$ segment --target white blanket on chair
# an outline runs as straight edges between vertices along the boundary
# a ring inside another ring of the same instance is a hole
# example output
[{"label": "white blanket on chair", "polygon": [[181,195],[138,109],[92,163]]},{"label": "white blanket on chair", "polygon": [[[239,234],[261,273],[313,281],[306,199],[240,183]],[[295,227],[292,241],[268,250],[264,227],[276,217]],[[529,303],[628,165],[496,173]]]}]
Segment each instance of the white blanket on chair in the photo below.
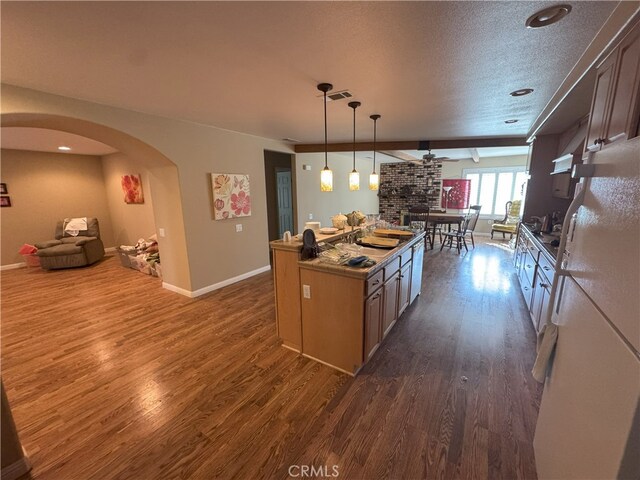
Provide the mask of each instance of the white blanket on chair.
[{"label": "white blanket on chair", "polygon": [[66,234],[73,236],[78,236],[79,232],[87,230],[87,217],[82,217],[80,218],[75,218],[65,219],[65,223],[64,230]]}]

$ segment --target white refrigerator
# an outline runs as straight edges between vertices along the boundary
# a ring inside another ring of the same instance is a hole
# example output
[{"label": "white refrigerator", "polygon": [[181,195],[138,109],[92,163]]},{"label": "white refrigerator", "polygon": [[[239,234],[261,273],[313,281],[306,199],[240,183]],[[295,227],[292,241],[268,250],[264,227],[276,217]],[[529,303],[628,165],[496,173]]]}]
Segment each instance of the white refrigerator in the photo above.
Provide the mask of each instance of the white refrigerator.
[{"label": "white refrigerator", "polygon": [[640,479],[640,137],[612,144],[591,155],[587,162],[594,165],[591,178],[583,178],[584,199],[569,228],[563,266],[565,275],[560,277],[551,319],[558,327],[558,340],[545,383],[534,440],[537,471],[540,479]]}]

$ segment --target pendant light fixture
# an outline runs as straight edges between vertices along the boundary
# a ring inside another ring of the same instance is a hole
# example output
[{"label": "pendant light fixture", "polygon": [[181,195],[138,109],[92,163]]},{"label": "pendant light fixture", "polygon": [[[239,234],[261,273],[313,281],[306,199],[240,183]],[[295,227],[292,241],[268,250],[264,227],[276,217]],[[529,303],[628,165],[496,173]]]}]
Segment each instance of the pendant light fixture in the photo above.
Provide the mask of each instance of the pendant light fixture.
[{"label": "pendant light fixture", "polygon": [[361,104],[360,102],[355,101],[347,103],[349,104],[347,105],[353,109],[353,169],[349,175],[349,189],[352,191],[358,191],[360,186],[359,174],[356,169],[356,129],[356,110]]},{"label": "pendant light fixture", "polygon": [[333,85],[328,83],[321,83],[317,85],[317,89],[323,92],[324,96],[324,136],[325,158],[325,164],[324,168],[321,172],[321,192],[331,192],[333,189],[333,172],[328,168],[328,164],[327,160],[328,156],[327,149],[327,106],[327,92],[333,88]]},{"label": "pendant light fixture", "polygon": [[375,191],[379,190],[379,176],[376,172],[375,164],[376,152],[376,147],[377,125],[377,121],[381,116],[378,114],[374,114],[369,117],[374,121],[374,129],[373,152],[373,170],[369,177],[369,189]]}]

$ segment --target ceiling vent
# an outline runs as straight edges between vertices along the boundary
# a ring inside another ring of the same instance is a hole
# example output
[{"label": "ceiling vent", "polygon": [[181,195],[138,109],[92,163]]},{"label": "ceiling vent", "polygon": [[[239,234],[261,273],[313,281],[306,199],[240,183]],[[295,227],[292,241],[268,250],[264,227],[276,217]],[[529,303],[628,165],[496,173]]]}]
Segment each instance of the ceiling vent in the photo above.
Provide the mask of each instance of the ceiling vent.
[{"label": "ceiling vent", "polygon": [[[354,97],[353,96],[353,94],[347,90],[343,90],[341,91],[327,93],[327,102],[340,100],[350,98]],[[319,98],[323,98],[322,94]]]}]

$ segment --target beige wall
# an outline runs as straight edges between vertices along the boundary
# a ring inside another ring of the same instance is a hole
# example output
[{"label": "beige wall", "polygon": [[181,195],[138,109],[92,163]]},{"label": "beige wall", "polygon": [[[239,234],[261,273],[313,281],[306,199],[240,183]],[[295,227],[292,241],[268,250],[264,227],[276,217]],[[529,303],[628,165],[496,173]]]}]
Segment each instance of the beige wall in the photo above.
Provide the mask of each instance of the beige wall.
[{"label": "beige wall", "polygon": [[[264,149],[293,153],[291,148],[285,143],[193,123],[144,114],[8,85],[2,85],[2,104],[3,126],[40,126],[78,133],[110,145],[141,162],[149,169],[156,227],[166,229],[166,237],[159,239],[165,283],[192,292],[269,265],[264,168]],[[234,220],[214,221],[212,215],[210,172],[250,174],[253,215]],[[236,233],[235,224],[243,224],[243,232]]]},{"label": "beige wall", "polygon": [[[141,238],[147,239],[156,232],[153,211],[152,194],[150,184],[150,175],[145,166],[137,162],[126,155],[118,152],[107,156],[102,157],[102,166],[107,198],[112,224],[115,246],[124,245],[134,245]],[[137,174],[141,176],[144,199],[144,204],[125,204],[123,197],[123,192],[121,186],[121,177],[127,174]]]},{"label": "beige wall", "polygon": [[[298,220],[299,229],[303,229],[305,222],[309,221],[309,214],[313,214],[313,221],[320,221],[322,226],[331,227],[331,217],[341,212],[348,213],[354,210],[359,210],[365,213],[378,213],[378,192],[369,190],[368,181],[372,168],[372,161],[356,160],[356,168],[360,173],[360,191],[350,191],[348,187],[348,175],[353,169],[353,154],[329,153],[328,162],[329,166],[333,172],[334,183],[332,192],[320,192],[320,173],[324,166],[324,153],[296,154],[296,176],[297,188]],[[310,165],[312,170],[303,170],[303,165]]]},{"label": "beige wall", "polygon": [[[461,160],[457,162],[443,162],[442,175],[442,179],[454,179],[463,178],[462,173],[464,169],[481,168],[491,168],[513,166],[526,166],[527,162],[527,155],[517,155],[515,156],[491,157],[481,158],[480,162],[476,163],[471,160]],[[476,226],[475,232],[482,233],[489,233],[491,230],[492,219],[480,218]]]},{"label": "beige wall", "polygon": [[29,244],[54,238],[55,227],[58,220],[68,217],[82,217],[89,216],[98,218],[103,241],[107,246],[113,244],[113,231],[108,206],[100,157],[90,156],[10,150],[2,150],[2,167],[1,172],[2,182],[7,184],[12,206],[1,210],[2,227],[1,232],[1,264],[6,265],[22,262],[22,257],[16,252],[25,243]]}]

